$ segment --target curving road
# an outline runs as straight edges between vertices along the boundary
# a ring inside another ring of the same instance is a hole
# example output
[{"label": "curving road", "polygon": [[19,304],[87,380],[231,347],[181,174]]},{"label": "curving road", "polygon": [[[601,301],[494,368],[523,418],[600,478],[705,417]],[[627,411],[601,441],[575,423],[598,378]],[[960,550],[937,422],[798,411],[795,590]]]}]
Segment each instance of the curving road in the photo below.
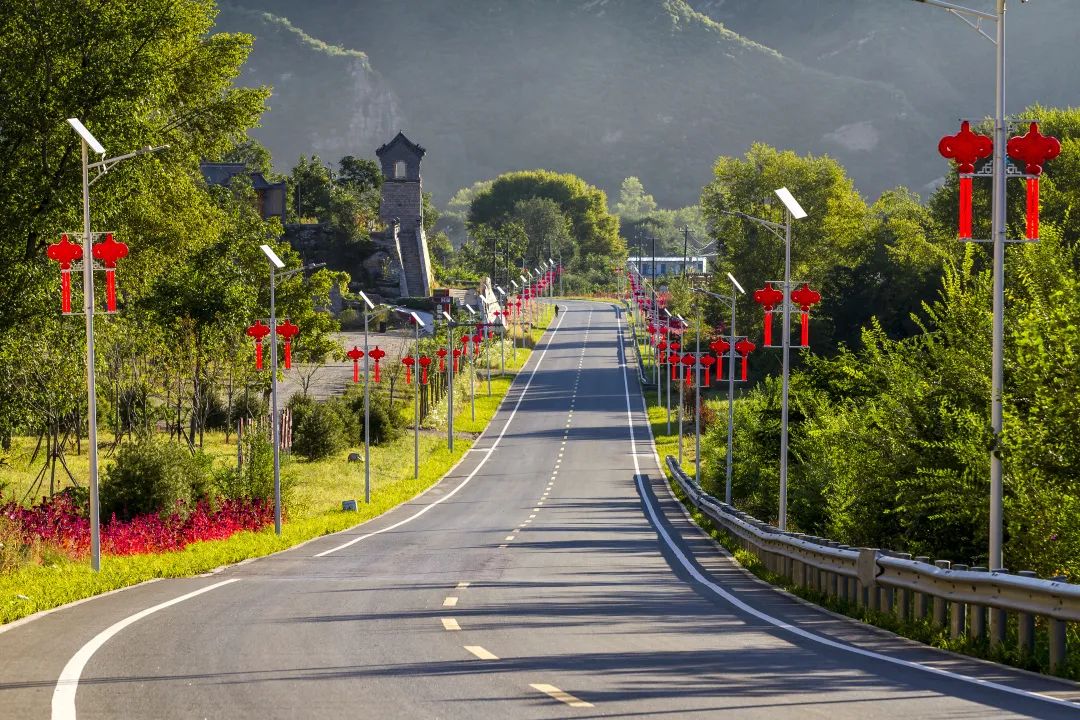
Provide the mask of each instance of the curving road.
[{"label": "curving road", "polygon": [[1077,686],[934,651],[817,610],[760,583],[733,565],[689,522],[669,494],[652,448],[635,375],[625,364],[621,320],[609,304],[571,302],[547,335],[476,447],[438,486],[404,506],[352,530],[206,577],[159,581],[72,606],[0,630],[0,718],[565,718],[569,717],[926,718],[1080,717]]}]

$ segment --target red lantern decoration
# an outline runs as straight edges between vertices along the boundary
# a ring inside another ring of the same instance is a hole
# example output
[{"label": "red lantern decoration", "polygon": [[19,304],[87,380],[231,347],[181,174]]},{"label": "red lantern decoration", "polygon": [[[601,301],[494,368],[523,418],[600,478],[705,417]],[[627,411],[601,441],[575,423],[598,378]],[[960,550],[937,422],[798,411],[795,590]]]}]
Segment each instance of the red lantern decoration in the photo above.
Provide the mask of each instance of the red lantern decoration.
[{"label": "red lantern decoration", "polygon": [[801,343],[803,347],[807,347],[809,343],[809,310],[811,306],[821,301],[821,294],[811,289],[806,282],[800,287],[791,293],[791,300],[800,306],[801,310]]},{"label": "red lantern decoration", "polygon": [[679,342],[673,340],[669,345],[670,353],[668,356],[668,362],[670,366],[670,380],[674,382],[677,378],[677,369],[676,364],[680,362],[679,351],[681,347]]},{"label": "red lantern decoration", "polygon": [[379,346],[377,346],[368,353],[368,357],[373,360],[375,364],[374,369],[374,380],[376,383],[380,382],[380,361],[386,355],[385,351],[381,350]]},{"label": "red lantern decoration", "polygon": [[413,356],[410,355],[403,358],[401,362],[405,365],[406,369],[406,376],[405,380],[406,384],[412,384],[412,368],[415,362],[415,360]]},{"label": "red lantern decoration", "polygon": [[1042,135],[1038,129],[1038,123],[1032,121],[1026,134],[1008,139],[1007,152],[1009,156],[1025,164],[1025,171],[1027,175],[1026,216],[1026,239],[1037,240],[1039,231],[1039,177],[1042,172],[1042,164],[1060,155],[1061,145],[1057,138]]},{"label": "red lantern decoration", "polygon": [[993,153],[993,141],[987,136],[975,133],[970,130],[970,122],[965,120],[962,123],[960,132],[955,135],[942,137],[938,144],[939,153],[947,159],[956,160],[959,177],[959,206],[958,235],[960,239],[970,240],[972,232],[972,174],[975,170],[975,162],[989,156]]},{"label": "red lantern decoration", "polygon": [[784,293],[773,287],[771,283],[767,282],[763,288],[755,291],[753,297],[758,304],[762,305],[765,312],[764,333],[764,344],[768,346],[772,345],[772,316],[776,305],[782,302],[784,298]]},{"label": "red lantern decoration", "polygon": [[291,369],[291,344],[292,338],[298,333],[299,328],[287,319],[284,323],[279,323],[277,329],[277,334],[284,339],[284,362],[286,370]]},{"label": "red lantern decoration", "polygon": [[[468,359],[468,344],[470,341],[470,336],[466,333],[461,337],[459,341],[462,346],[461,350],[466,362]],[[455,364],[455,371],[457,370],[457,366]]]},{"label": "red lantern decoration", "polygon": [[114,241],[112,233],[106,233],[105,241],[95,244],[92,248],[92,257],[103,261],[106,271],[106,298],[107,312],[112,313],[116,312],[116,302],[115,269],[117,261],[128,255],[128,248],[126,244]]},{"label": "red lantern decoration", "polygon": [[483,335],[478,333],[472,336],[473,348],[473,352],[474,356],[478,357],[479,356],[481,344],[483,340]]},{"label": "red lantern decoration", "polygon": [[259,320],[254,324],[246,329],[246,334],[254,339],[256,352],[256,369],[259,370],[263,369],[263,340],[270,332],[270,328]]},{"label": "red lantern decoration", "polygon": [[421,368],[421,382],[424,386],[428,384],[428,369],[432,361],[431,357],[425,356],[420,356],[419,361]]},{"label": "red lantern decoration", "polygon": [[446,348],[440,348],[435,352],[439,359],[439,372],[446,372],[446,367],[445,360],[447,353]]},{"label": "red lantern decoration", "polygon": [[735,343],[734,349],[741,357],[741,380],[746,382],[748,373],[748,355],[756,349],[756,345],[747,338],[744,338]]},{"label": "red lantern decoration", "polygon": [[724,368],[725,364],[724,359],[726,355],[730,350],[730,344],[725,338],[719,338],[710,343],[709,348],[717,355],[717,365],[716,380],[722,380],[724,377]]},{"label": "red lantern decoration", "polygon": [[695,356],[691,353],[686,353],[681,357],[680,361],[685,368],[685,373],[684,380],[688,385],[692,382],[691,377],[692,379],[691,367],[695,362]]},{"label": "red lantern decoration", "polygon": [[700,361],[701,365],[704,366],[704,387],[710,387],[711,366],[717,362],[716,358],[708,354],[703,354]]},{"label": "red lantern decoration", "polygon": [[666,362],[666,352],[668,345],[665,340],[661,340],[657,345],[657,349],[659,352],[659,362],[662,363]]},{"label": "red lantern decoration", "polygon": [[459,367],[459,359],[462,354],[462,349],[454,349],[453,354],[453,371],[457,374]]},{"label": "red lantern decoration", "polygon": [[83,257],[83,248],[79,245],[70,242],[67,234],[62,234],[60,241],[47,247],[47,257],[52,260],[57,261],[61,270],[61,281],[62,313],[71,314],[71,263]]},{"label": "red lantern decoration", "polygon": [[353,383],[359,383],[359,360],[363,358],[365,354],[364,351],[360,350],[358,347],[354,346],[355,347],[345,354],[353,361]]}]

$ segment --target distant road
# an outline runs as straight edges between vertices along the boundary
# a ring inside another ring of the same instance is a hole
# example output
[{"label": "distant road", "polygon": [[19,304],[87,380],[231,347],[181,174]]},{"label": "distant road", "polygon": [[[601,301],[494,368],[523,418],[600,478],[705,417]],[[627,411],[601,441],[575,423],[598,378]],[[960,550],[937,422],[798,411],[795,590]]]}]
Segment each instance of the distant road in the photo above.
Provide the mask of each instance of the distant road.
[{"label": "distant road", "polygon": [[512,388],[492,424],[457,468],[433,490],[369,523],[286,552],[199,578],[160,581],[67,608],[0,632],[0,718],[139,718],[778,718],[929,718],[1080,717],[1080,711],[1053,698],[1077,696],[1076,686],[935,651],[810,607],[753,579],[726,559],[686,518],[669,494],[652,450],[635,376],[624,360],[620,321],[610,304],[560,301],[565,308]]}]

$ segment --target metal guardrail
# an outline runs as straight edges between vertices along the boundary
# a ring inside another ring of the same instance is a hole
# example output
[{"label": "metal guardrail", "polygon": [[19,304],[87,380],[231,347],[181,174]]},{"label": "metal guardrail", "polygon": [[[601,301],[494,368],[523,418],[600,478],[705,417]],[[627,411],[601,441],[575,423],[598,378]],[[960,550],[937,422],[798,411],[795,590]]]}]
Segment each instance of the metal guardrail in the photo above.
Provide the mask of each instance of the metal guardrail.
[{"label": "metal guardrail", "polygon": [[1080,622],[1080,585],[1070,584],[1059,578],[1041,580],[1028,571],[1019,574],[955,564],[872,548],[854,548],[821,538],[783,531],[748,515],[706,493],[681,467],[673,456],[665,458],[670,471],[690,502],[736,540],[743,549],[754,554],[772,573],[780,575],[796,585],[879,612],[892,613],[904,620],[928,620],[938,627],[948,627],[951,637],[987,638],[991,644],[1005,644],[1009,612],[1016,616],[1016,641],[1021,652],[1032,653],[1034,646],[1036,617],[1045,618],[1049,639],[1050,671],[1055,672],[1065,660],[1067,622]]}]

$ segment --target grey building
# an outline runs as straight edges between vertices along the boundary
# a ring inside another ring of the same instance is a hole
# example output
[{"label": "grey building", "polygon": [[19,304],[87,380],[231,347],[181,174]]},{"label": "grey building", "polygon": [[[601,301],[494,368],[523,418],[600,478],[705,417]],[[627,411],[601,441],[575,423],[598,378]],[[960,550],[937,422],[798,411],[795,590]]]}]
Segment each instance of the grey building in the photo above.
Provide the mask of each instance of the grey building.
[{"label": "grey building", "polygon": [[380,219],[388,229],[379,233],[373,233],[372,238],[380,248],[389,255],[398,274],[399,291],[402,297],[431,297],[433,280],[426,236],[423,226],[422,182],[420,170],[421,161],[427,151],[411,141],[400,131],[393,139],[376,150],[384,178],[381,194]]},{"label": "grey building", "polygon": [[207,184],[213,186],[227,186],[236,175],[247,174],[251,182],[256,195],[259,214],[265,220],[277,216],[283,224],[286,218],[286,202],[287,190],[285,182],[271,183],[259,172],[249,172],[243,163],[219,163],[201,162],[200,170]]}]

